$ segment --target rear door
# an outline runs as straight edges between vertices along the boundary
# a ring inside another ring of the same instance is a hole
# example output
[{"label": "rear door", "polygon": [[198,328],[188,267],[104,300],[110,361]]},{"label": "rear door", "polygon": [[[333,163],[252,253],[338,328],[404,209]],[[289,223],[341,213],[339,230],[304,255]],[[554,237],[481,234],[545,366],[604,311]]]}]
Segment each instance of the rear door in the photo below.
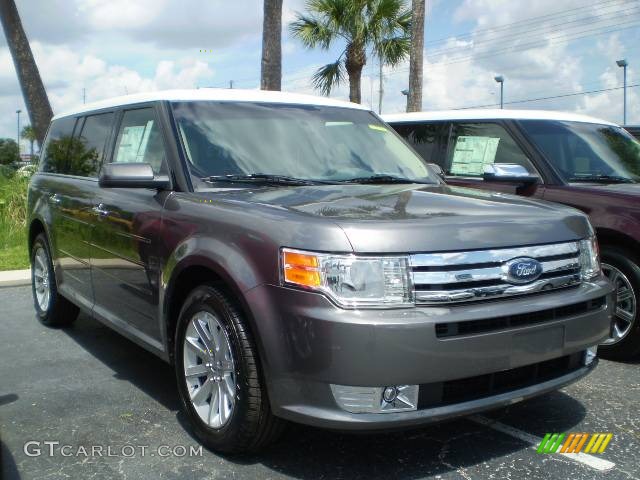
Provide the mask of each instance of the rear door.
[{"label": "rear door", "polygon": [[56,134],[54,127],[45,147],[42,171],[50,174],[47,190],[49,204],[51,208],[53,224],[51,239],[57,270],[58,287],[63,294],[88,309],[93,306],[93,294],[90,267],[93,207],[97,188],[97,173],[111,129],[114,116],[113,111],[99,114],[64,119],[65,125],[60,133]]},{"label": "rear door", "polygon": [[[158,298],[161,267],[157,252],[162,238],[162,209],[169,192],[160,192],[154,189],[100,188],[94,200],[96,215],[95,228],[93,234],[94,254],[91,259],[95,294],[95,314],[117,325],[157,348],[161,348],[158,318]],[[159,112],[153,104],[139,107],[126,108],[120,113],[110,161],[120,163],[150,163],[155,174],[167,175],[166,141],[159,120]]]},{"label": "rear door", "polygon": [[541,198],[544,194],[544,188],[542,184],[534,185],[523,188],[520,184],[500,181],[494,182],[484,180],[482,176],[484,164],[503,163],[522,165],[530,174],[535,174],[543,178],[531,159],[534,153],[529,150],[524,142],[517,138],[517,132],[505,122],[491,121],[455,121],[450,124],[446,153],[443,162],[446,179],[448,184]]}]

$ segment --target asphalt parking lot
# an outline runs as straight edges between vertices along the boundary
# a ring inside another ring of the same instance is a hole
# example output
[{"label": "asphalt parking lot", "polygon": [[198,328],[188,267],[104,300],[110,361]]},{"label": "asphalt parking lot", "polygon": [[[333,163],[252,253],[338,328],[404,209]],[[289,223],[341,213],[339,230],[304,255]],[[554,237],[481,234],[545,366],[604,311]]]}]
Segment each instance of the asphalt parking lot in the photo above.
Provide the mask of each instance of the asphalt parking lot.
[{"label": "asphalt parking lot", "polygon": [[[563,390],[476,417],[398,433],[369,435],[347,435],[294,425],[278,443],[260,455],[245,457],[225,457],[203,450],[199,456],[197,441],[190,436],[181,413],[172,370],[167,364],[88,317],[82,315],[71,329],[47,329],[35,320],[29,287],[0,288],[0,407],[2,479],[66,478],[243,479],[340,479],[505,478],[640,479],[640,361],[621,363],[602,361],[594,374]],[[612,432],[614,436],[605,453],[588,457],[537,454],[531,444],[548,432]],[[102,454],[91,455],[92,446],[103,447]]]}]

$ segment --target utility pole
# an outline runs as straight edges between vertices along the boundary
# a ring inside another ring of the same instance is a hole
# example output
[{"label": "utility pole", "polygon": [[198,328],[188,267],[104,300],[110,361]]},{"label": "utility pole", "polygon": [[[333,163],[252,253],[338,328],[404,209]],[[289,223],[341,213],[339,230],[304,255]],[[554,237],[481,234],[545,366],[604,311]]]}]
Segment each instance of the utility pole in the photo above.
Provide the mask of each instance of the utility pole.
[{"label": "utility pole", "polygon": [[617,66],[623,68],[623,125],[627,125],[627,69],[628,63],[625,58],[624,59],[616,61]]},{"label": "utility pole", "polygon": [[83,104],[86,104],[86,88],[83,87]]},{"label": "utility pole", "polygon": [[381,114],[382,112],[382,102],[384,90],[383,87],[383,68],[382,59],[380,59],[379,66],[379,96],[378,109],[378,113]]},{"label": "utility pole", "polygon": [[233,89],[233,80],[230,80],[229,83],[229,89]]},{"label": "utility pole", "polygon": [[17,137],[18,151],[19,156],[20,154],[20,115],[21,111],[19,108],[17,111],[16,109],[17,117]]}]

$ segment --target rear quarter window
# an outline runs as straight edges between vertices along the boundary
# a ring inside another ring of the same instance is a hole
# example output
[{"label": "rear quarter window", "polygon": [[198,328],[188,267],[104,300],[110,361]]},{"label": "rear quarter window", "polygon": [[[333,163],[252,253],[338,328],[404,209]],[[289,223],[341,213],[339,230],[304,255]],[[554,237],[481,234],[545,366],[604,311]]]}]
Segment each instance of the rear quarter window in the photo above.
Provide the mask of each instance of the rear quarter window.
[{"label": "rear quarter window", "polygon": [[48,173],[62,173],[70,145],[72,141],[74,128],[76,121],[76,117],[66,117],[54,120],[51,124],[45,141],[42,150],[40,162],[40,171]]}]

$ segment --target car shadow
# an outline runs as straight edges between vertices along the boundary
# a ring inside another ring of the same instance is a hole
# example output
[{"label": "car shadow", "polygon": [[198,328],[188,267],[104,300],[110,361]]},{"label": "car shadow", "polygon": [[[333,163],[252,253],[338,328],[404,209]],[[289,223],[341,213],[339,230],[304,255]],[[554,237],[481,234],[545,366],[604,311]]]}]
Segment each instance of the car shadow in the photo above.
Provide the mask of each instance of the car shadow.
[{"label": "car shadow", "polygon": [[[295,478],[349,478],[419,478],[467,468],[526,449],[526,443],[468,419],[463,418],[414,429],[383,433],[345,433],[291,424],[281,439],[261,453],[253,455],[222,455],[215,452],[210,453],[238,465],[261,465],[275,472]],[[172,367],[154,355],[94,320],[82,315],[72,328],[65,330],[72,339],[115,372],[116,377],[129,382],[176,414],[176,419],[197,445],[198,441],[193,435],[188,421],[181,410]],[[547,432],[568,432],[583,420],[586,414],[584,406],[576,399],[560,391],[482,414],[486,417],[524,430],[531,434],[542,436]]]}]

